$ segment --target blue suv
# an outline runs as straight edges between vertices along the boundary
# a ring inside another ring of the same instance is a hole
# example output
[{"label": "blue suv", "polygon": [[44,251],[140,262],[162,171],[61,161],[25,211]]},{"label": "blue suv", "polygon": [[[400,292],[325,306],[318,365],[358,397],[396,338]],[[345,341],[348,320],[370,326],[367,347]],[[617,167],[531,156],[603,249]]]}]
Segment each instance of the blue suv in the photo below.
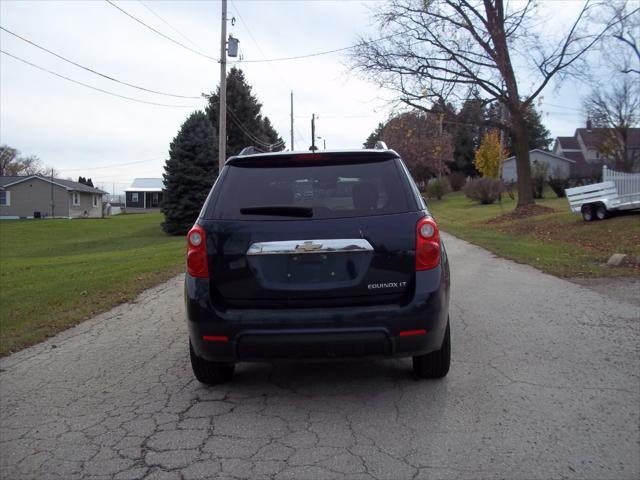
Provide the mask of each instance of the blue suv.
[{"label": "blue suv", "polygon": [[413,369],[420,378],[442,378],[448,373],[450,362],[450,331],[448,313],[450,286],[448,259],[439,231],[406,167],[395,151],[371,150],[261,153],[231,157],[224,166],[187,238],[188,245],[185,296],[193,372],[200,383],[215,384],[230,380],[237,362],[248,361],[309,360],[356,358],[413,357]]}]

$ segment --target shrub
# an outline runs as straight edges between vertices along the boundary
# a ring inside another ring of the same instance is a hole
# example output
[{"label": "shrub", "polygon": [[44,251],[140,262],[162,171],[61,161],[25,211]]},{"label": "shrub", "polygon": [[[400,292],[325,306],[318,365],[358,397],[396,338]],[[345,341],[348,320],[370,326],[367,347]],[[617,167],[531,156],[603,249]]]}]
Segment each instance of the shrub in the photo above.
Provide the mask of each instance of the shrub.
[{"label": "shrub", "polygon": [[511,200],[515,200],[515,193],[517,189],[517,183],[514,181],[503,181],[503,185],[507,194]]},{"label": "shrub", "polygon": [[435,198],[439,200],[443,198],[445,194],[451,191],[451,187],[447,178],[445,177],[431,179],[428,183],[426,189],[426,194],[428,198]]},{"label": "shrub", "polygon": [[594,184],[594,183],[598,183],[602,181],[602,176],[573,176],[567,179],[569,189],[570,188]]},{"label": "shrub", "polygon": [[465,185],[467,181],[466,177],[463,173],[459,172],[453,172],[449,177],[449,181],[452,191],[456,192],[461,190]]},{"label": "shrub", "polygon": [[543,198],[543,194],[545,181],[548,171],[548,163],[534,161],[531,167],[531,172],[533,192],[533,198],[538,199]]},{"label": "shrub", "polygon": [[570,185],[569,179],[550,177],[547,181],[548,185],[559,198],[563,198],[566,196],[565,191],[566,188],[569,188],[569,183]]},{"label": "shrub", "polygon": [[482,204],[492,204],[501,197],[501,195],[505,190],[503,183],[499,179],[483,178],[470,180],[463,189],[465,196]]}]

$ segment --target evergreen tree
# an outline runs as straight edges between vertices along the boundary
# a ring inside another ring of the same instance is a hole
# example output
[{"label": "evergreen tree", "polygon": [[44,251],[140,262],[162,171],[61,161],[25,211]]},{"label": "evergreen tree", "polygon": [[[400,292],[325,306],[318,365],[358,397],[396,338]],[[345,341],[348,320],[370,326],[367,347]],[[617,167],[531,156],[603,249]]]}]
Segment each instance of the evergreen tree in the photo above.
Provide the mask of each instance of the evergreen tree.
[{"label": "evergreen tree", "polygon": [[[548,129],[543,125],[540,113],[532,106],[532,107],[528,109],[525,115],[525,118],[529,134],[529,143],[530,149],[535,149],[535,148],[548,151],[551,144],[552,144],[553,140]],[[510,132],[510,145],[515,144],[515,135]]]},{"label": "evergreen tree", "polygon": [[454,162],[450,169],[464,173],[463,174],[467,176],[474,176],[478,174],[474,164],[474,156],[475,152],[479,147],[486,128],[485,125],[485,112],[483,100],[476,96],[468,99],[464,103],[455,118],[455,129],[453,133],[454,139]]},{"label": "evergreen tree", "polygon": [[85,183],[87,186],[94,187],[94,185],[91,178],[87,178],[89,179],[86,179],[86,183]]},{"label": "evergreen tree", "polygon": [[86,181],[84,177],[80,176],[79,177],[77,182],[81,184],[85,184]]},{"label": "evergreen tree", "polygon": [[[284,142],[272,125],[268,117],[263,117],[261,113],[262,104],[258,100],[251,92],[252,88],[246,81],[244,74],[240,69],[233,67],[227,75],[227,143],[226,150],[227,156],[237,155],[244,147],[253,146],[265,151],[279,151],[284,149]],[[219,89],[210,97],[206,112],[208,117],[215,131],[219,132]]]},{"label": "evergreen tree", "polygon": [[443,98],[439,98],[428,111],[433,115],[434,115],[439,129],[442,122],[442,129],[443,133],[448,133],[453,135],[455,132],[457,124],[457,117],[455,108],[451,103],[447,103]]},{"label": "evergreen tree", "polygon": [[[525,111],[524,116],[528,137],[528,150],[539,149],[548,151],[552,141],[549,130],[542,124],[541,117],[533,105]],[[487,110],[487,118],[489,122],[499,122],[500,116],[500,106],[496,103],[492,103]],[[506,140],[509,151],[513,152],[515,147],[515,131],[512,127]]]},{"label": "evergreen tree", "polygon": [[176,235],[187,233],[197,218],[201,208],[218,174],[217,143],[217,135],[205,113],[201,111],[196,111],[189,116],[170,145],[169,158],[165,164],[164,182],[165,190],[162,206],[162,211],[165,217],[162,227],[165,232]]},{"label": "evergreen tree", "polygon": [[375,130],[368,137],[363,144],[363,148],[368,149],[374,149],[376,142],[381,140],[381,135],[385,125],[384,123],[379,123]]}]

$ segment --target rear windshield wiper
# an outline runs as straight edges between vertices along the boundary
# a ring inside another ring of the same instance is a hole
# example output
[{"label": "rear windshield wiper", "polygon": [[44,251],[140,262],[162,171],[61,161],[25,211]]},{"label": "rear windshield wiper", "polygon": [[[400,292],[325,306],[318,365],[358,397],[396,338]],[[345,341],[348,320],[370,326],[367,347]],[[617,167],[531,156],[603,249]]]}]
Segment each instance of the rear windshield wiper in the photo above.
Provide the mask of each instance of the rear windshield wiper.
[{"label": "rear windshield wiper", "polygon": [[261,206],[245,207],[240,209],[240,213],[244,215],[267,215],[282,216],[305,217],[313,217],[313,211],[311,207],[287,206],[282,206],[274,205],[272,206]]}]

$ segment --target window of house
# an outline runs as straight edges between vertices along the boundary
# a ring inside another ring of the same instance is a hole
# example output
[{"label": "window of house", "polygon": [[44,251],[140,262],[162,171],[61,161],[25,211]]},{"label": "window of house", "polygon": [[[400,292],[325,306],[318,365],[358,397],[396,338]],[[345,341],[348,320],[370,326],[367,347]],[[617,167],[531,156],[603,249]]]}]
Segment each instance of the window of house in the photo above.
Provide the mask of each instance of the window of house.
[{"label": "window of house", "polygon": [[0,206],[10,206],[10,192],[6,191],[0,191]]},{"label": "window of house", "polygon": [[97,195],[93,195],[93,207],[97,207],[98,205],[98,199]]},{"label": "window of house", "polygon": [[139,199],[138,198],[138,193],[132,193],[132,202],[134,203],[138,203]]},{"label": "window of house", "polygon": [[80,204],[80,198],[79,193],[75,192],[71,195],[73,195],[73,205],[75,206],[79,206]]}]

